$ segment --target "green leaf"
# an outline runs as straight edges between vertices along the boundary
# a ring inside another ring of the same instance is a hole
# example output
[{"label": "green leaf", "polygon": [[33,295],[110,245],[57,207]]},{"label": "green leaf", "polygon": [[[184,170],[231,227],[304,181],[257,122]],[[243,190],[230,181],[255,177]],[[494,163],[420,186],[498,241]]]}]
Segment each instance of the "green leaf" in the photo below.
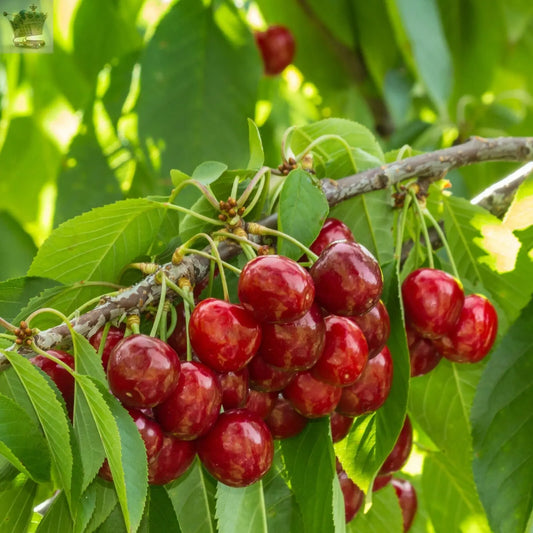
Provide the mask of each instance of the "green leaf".
[{"label": "green leaf", "polygon": [[172,504],[172,503],[167,492],[164,487],[154,485],[150,487],[149,512],[149,527],[151,532],[166,531],[171,531],[174,533],[182,533]]},{"label": "green leaf", "polygon": [[16,219],[9,212],[1,210],[0,213],[0,233],[2,236],[0,243],[0,255],[2,258],[0,265],[0,279],[7,279],[19,276],[23,276],[27,270],[37,249],[33,240],[24,230]]},{"label": "green leaf", "polygon": [[38,426],[22,407],[6,396],[0,394],[0,453],[8,459],[21,471],[37,482],[45,482],[50,480],[51,459],[46,442]]},{"label": "green leaf", "polygon": [[216,481],[204,471],[199,460],[197,458],[192,466],[179,478],[174,482],[166,486],[167,491],[177,516],[182,533],[215,533],[217,529],[214,522],[215,510],[215,499]]},{"label": "green leaf", "polygon": [[111,514],[115,508],[117,508],[120,516],[120,509],[118,505],[117,495],[112,484],[97,477],[92,483],[87,490],[95,493],[95,498],[94,511],[86,528],[86,533],[91,533],[97,529],[102,523],[104,523]]},{"label": "green leaf", "polygon": [[333,483],[336,482],[335,459],[330,433],[329,418],[325,417],[309,422],[303,432],[293,438],[282,440],[280,445],[287,474],[296,500],[301,510],[305,533],[332,531],[344,531],[344,522],[336,527],[334,520],[334,509],[339,505],[343,505],[342,499],[334,498]]},{"label": "green leaf", "polygon": [[64,491],[70,506],[73,502],[71,490],[72,486],[73,464],[74,462],[70,439],[69,425],[65,409],[61,404],[46,379],[35,366],[22,356],[14,352],[2,351],[11,364],[27,392],[42,428],[49,447],[53,465],[57,473],[60,486]]},{"label": "green leaf", "polygon": [[120,506],[117,505],[95,531],[98,533],[128,533],[128,532],[124,523],[124,518],[121,512]]},{"label": "green leaf", "polygon": [[69,505],[63,491],[60,491],[57,495],[37,528],[36,533],[72,533],[74,525],[69,510]]},{"label": "green leaf", "polygon": [[196,180],[204,184],[204,185],[208,185],[215,181],[226,171],[228,167],[226,164],[215,161],[206,161],[197,166],[194,170],[192,174],[191,178]]},{"label": "green leaf", "polygon": [[475,455],[473,464],[474,474],[479,493],[493,529],[502,533],[524,531],[533,510],[533,493],[530,488],[533,477],[533,452],[530,440],[533,424],[530,407],[533,403],[533,385],[531,378],[533,371],[533,340],[531,336],[533,304],[528,305],[492,354],[478,387],[471,413],[472,429]]},{"label": "green leaf", "polygon": [[[278,221],[279,230],[295,238],[305,246],[309,247],[317,236],[326,218],[329,209],[327,201],[320,187],[307,172],[299,169],[292,171],[285,179],[279,198]],[[301,248],[283,238],[278,238],[278,253],[296,260],[302,256],[303,252]]]},{"label": "green leaf", "polygon": [[246,150],[248,135],[245,119],[254,115],[257,87],[262,72],[252,33],[237,11],[227,2],[221,3],[215,8],[211,1],[182,0],[173,4],[159,23],[141,58],[141,72],[140,93],[137,107],[141,139],[151,153],[151,159],[162,176],[178,164],[181,169],[188,173],[202,161],[209,160],[224,161],[234,168],[241,168],[247,163]]},{"label": "green leaf", "polygon": [[247,487],[241,488],[230,487],[220,482],[217,484],[216,497],[216,517],[218,521],[218,529],[219,533],[232,533],[237,531],[244,533],[267,533],[266,509],[262,482],[259,481]]},{"label": "green leaf", "polygon": [[12,533],[26,533],[33,514],[33,508],[34,500],[37,490],[37,485],[31,480],[27,479],[18,481],[10,490],[0,492],[0,531]]},{"label": "green leaf", "polygon": [[178,187],[179,186],[184,182],[192,178],[187,174],[177,169],[171,169],[170,172],[171,180],[174,187]]},{"label": "green leaf", "polygon": [[80,533],[84,532],[96,508],[96,492],[91,487],[82,494],[77,503],[73,529],[75,533]]},{"label": "green leaf", "polygon": [[257,170],[264,165],[264,152],[261,138],[258,127],[252,119],[248,119],[249,141],[250,156],[247,167],[248,168]]}]

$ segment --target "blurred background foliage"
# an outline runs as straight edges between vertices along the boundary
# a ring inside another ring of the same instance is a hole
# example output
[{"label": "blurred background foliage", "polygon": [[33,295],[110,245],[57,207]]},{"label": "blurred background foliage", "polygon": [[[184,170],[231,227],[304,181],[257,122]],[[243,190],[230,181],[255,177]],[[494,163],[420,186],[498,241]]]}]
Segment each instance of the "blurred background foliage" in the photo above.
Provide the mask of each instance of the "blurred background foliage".
[{"label": "blurred background foliage", "polygon": [[[533,4],[530,0],[491,0],[489,9],[485,0],[328,0],[327,5],[319,0],[54,0],[54,51],[50,54],[0,54],[0,222],[1,280],[24,274],[38,246],[56,225],[93,207],[124,198],[169,192],[171,185],[169,170],[175,167],[190,174],[204,160],[218,160],[238,169],[248,159],[248,116],[260,126],[268,164],[275,166],[280,162],[279,144],[284,129],[328,117],[342,117],[361,122],[374,132],[385,150],[408,144],[425,152],[460,142],[471,136],[526,135],[533,130],[533,71],[529,66],[533,51]],[[252,31],[280,23],[290,28],[297,42],[294,63],[279,76],[265,77]],[[492,163],[463,169],[451,175],[455,194],[469,198],[509,172],[513,165]],[[2,33],[10,30],[8,22],[0,19]]]}]

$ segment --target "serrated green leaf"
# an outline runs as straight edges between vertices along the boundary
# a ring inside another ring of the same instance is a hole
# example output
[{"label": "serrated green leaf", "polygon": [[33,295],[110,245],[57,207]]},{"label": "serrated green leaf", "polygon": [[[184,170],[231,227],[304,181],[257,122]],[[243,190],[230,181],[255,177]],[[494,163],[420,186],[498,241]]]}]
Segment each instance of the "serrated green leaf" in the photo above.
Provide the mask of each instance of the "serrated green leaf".
[{"label": "serrated green leaf", "polygon": [[11,486],[14,479],[20,472],[4,457],[0,455],[0,491],[8,490]]},{"label": "serrated green leaf", "polygon": [[218,529],[219,533],[232,533],[238,531],[244,533],[267,533],[268,530],[266,516],[266,509],[262,482],[259,481],[247,487],[241,488],[230,487],[219,482],[216,491],[216,517],[218,521]]},{"label": "serrated green leaf", "polygon": [[196,180],[205,185],[209,185],[218,179],[228,168],[226,164],[216,161],[206,161],[197,166],[194,170],[192,174],[191,178]]},{"label": "serrated green leaf", "polygon": [[[305,246],[309,247],[317,236],[327,216],[329,209],[327,201],[322,191],[309,174],[301,169],[291,171],[284,181],[279,200],[278,217],[278,224],[279,230],[295,238]],[[296,260],[303,255],[302,249],[283,238],[278,238],[278,253]]]},{"label": "serrated green leaf", "polygon": [[71,491],[74,459],[70,439],[70,432],[66,412],[45,378],[35,366],[22,356],[14,352],[2,351],[11,364],[27,392],[42,428],[49,447],[53,465],[57,473],[60,485],[64,489],[69,505],[73,504]]},{"label": "serrated green leaf", "polygon": [[60,491],[55,497],[50,507],[37,528],[36,533],[73,533],[73,522],[69,510],[69,506],[64,492]]},{"label": "serrated green leaf", "polygon": [[84,491],[77,503],[76,512],[74,519],[73,529],[74,533],[83,533],[85,530],[96,508],[96,493],[90,488]]},{"label": "serrated green leaf", "polygon": [[91,533],[97,529],[101,524],[105,522],[114,509],[117,508],[120,516],[120,509],[118,505],[117,495],[112,484],[97,477],[92,483],[87,490],[93,491],[95,494],[95,502],[94,511],[86,528],[86,533]]},{"label": "serrated green leaf", "polygon": [[334,500],[333,484],[336,475],[335,466],[335,456],[330,436],[329,417],[325,417],[309,422],[304,430],[298,435],[289,439],[282,440],[280,445],[287,474],[296,500],[301,510],[305,533],[333,531],[344,531],[344,522],[336,527],[334,520],[334,507],[342,503]]},{"label": "serrated green leaf", "polygon": [[33,504],[37,489],[36,483],[31,480],[27,479],[16,483],[10,490],[0,492],[0,531],[12,533],[26,533],[33,514]]},{"label": "serrated green leaf", "polygon": [[38,426],[22,407],[6,396],[0,393],[0,453],[8,459],[22,472],[37,482],[45,482],[50,480],[51,458],[44,438]]},{"label": "serrated green leaf", "polygon": [[533,424],[530,407],[533,403],[533,341],[530,334],[533,323],[533,303],[524,309],[521,316],[510,329],[492,355],[478,385],[471,414],[474,449],[474,475],[480,496],[493,529],[501,533],[524,531],[533,510],[533,453],[530,441]]},{"label": "serrated green leaf", "polygon": [[14,369],[11,367],[0,373],[0,393],[4,394],[15,401],[36,424],[39,424],[39,419],[33,408],[33,406],[24,386]]},{"label": "serrated green leaf", "polygon": [[167,492],[164,487],[155,485],[150,486],[149,513],[148,517],[150,532],[167,531],[171,531],[177,533],[181,533],[181,531],[172,503]]},{"label": "serrated green leaf", "polygon": [[248,168],[256,170],[263,166],[264,162],[264,152],[261,138],[258,127],[252,119],[248,119],[248,128],[249,144],[250,156],[247,167]]},{"label": "serrated green leaf", "polygon": [[121,512],[120,506],[117,505],[95,531],[98,533],[128,533],[128,532],[124,523],[124,518]]},{"label": "serrated green leaf", "polygon": [[215,533],[217,529],[214,522],[215,510],[215,499],[216,481],[204,471],[199,460],[197,458],[192,466],[179,478],[174,482],[166,486],[167,491],[177,516],[182,533]]}]

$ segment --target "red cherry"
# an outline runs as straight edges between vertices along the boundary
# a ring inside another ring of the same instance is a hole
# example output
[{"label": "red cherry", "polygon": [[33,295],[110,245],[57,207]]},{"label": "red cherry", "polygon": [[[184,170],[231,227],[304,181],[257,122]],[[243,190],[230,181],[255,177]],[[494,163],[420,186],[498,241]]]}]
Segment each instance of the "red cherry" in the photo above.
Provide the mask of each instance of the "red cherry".
[{"label": "red cherry", "polygon": [[390,334],[390,319],[386,308],[381,300],[366,313],[358,316],[350,317],[362,330],[368,345],[368,358],[370,359],[376,356],[385,346]]},{"label": "red cherry", "polygon": [[177,316],[177,320],[175,328],[167,339],[167,343],[174,349],[182,361],[187,361],[187,332],[185,315],[183,303],[180,303],[175,307]]},{"label": "red cherry", "polygon": [[262,323],[262,341],[258,354],[269,364],[289,371],[304,370],[310,368],[315,364],[322,353],[325,344],[326,326],[320,309],[317,304],[313,304],[309,311],[302,317],[294,321],[281,324],[267,323]]},{"label": "red cherry", "polygon": [[258,350],[261,340],[261,330],[259,325],[252,315],[241,306],[213,298],[209,298],[200,302],[194,309],[191,315],[189,325],[190,342],[196,354],[200,360],[211,368],[219,372],[227,372],[240,370],[249,362]]},{"label": "red cherry", "polygon": [[327,246],[336,241],[342,241],[355,242],[355,239],[351,230],[344,222],[334,218],[327,218],[324,223],[315,241],[311,244],[310,248],[316,255],[320,255]]},{"label": "red cherry", "polygon": [[271,432],[274,439],[284,439],[292,437],[300,433],[308,423],[308,419],[297,412],[285,398],[278,396],[273,403],[273,407],[270,414],[264,419]]},{"label": "red cherry", "polygon": [[442,336],[453,330],[460,315],[464,300],[464,292],[457,280],[449,274],[441,270],[428,268],[421,268],[410,273],[402,284],[402,297],[407,322],[424,337],[435,338]]},{"label": "red cherry", "polygon": [[435,343],[438,340],[433,340],[422,337],[407,324],[406,329],[408,342],[410,362],[410,373],[411,377],[425,375],[436,367],[442,358],[442,356],[437,350]]},{"label": "red cherry", "polygon": [[296,375],[283,391],[283,395],[299,413],[308,418],[315,418],[327,415],[333,412],[339,401],[343,389],[316,379],[308,372],[301,372]]},{"label": "red cherry", "polygon": [[247,400],[245,406],[246,409],[264,419],[269,415],[274,405],[274,400],[278,397],[278,392],[266,392],[249,389]]},{"label": "red cherry", "polygon": [[252,359],[248,366],[251,388],[261,391],[268,392],[280,391],[286,387],[293,379],[296,373],[291,371],[286,371],[277,367],[272,366],[265,362],[263,358],[258,355]]},{"label": "red cherry", "polygon": [[237,487],[247,486],[257,481],[269,470],[272,463],[274,450],[272,436],[266,424],[261,418],[245,409],[228,410],[220,415],[215,424],[207,434],[196,441],[198,454],[206,469],[218,480],[230,486]]},{"label": "red cherry", "polygon": [[183,475],[192,463],[196,453],[195,443],[192,441],[183,441],[171,435],[165,435],[163,439],[163,443],[159,453],[153,462],[149,464],[148,478],[149,484],[163,485],[172,481]]},{"label": "red cherry", "polygon": [[386,346],[377,356],[369,360],[365,368],[360,376],[354,384],[343,388],[340,400],[337,407],[337,411],[347,416],[359,416],[363,414],[375,411],[383,405],[389,394],[392,382],[393,370],[393,364],[391,354]]},{"label": "red cherry", "polygon": [[335,411],[330,414],[330,423],[332,435],[332,442],[334,443],[338,442],[344,438],[348,434],[353,422],[353,417],[345,416]]},{"label": "red cherry", "polygon": [[374,492],[380,490],[389,484],[392,478],[392,474],[388,474],[386,475],[379,475],[375,478],[372,489]]},{"label": "red cherry", "polygon": [[261,322],[291,322],[300,318],[308,312],[314,300],[315,290],[312,279],[308,272],[295,261],[286,257],[277,255],[257,256],[244,266],[239,278],[238,287],[238,297],[244,307],[252,313]]},{"label": "red cherry", "polygon": [[388,455],[379,471],[379,475],[384,475],[396,472],[402,468],[407,461],[411,451],[413,435],[412,425],[408,416],[407,415],[396,443],[389,455]]},{"label": "red cherry", "polygon": [[133,419],[145,444],[148,463],[152,462],[156,458],[162,447],[163,443],[163,432],[159,424],[154,420],[146,416],[144,413],[137,409],[130,408],[128,411],[130,415]]},{"label": "red cherry", "polygon": [[107,375],[110,388],[112,392],[125,406],[142,408],[147,407],[153,407],[162,402],[170,395],[177,385],[180,372],[180,362],[176,353],[173,349],[161,340],[142,334],[135,334],[127,337],[120,341],[111,352],[107,369]]},{"label": "red cherry", "polygon": [[221,408],[222,394],[217,378],[213,371],[203,364],[194,362],[183,362],[181,366],[181,372],[177,386],[166,400],[154,408],[154,415],[164,431],[171,433],[181,440],[193,440],[206,433],[214,423],[218,416]]},{"label": "red cherry", "polygon": [[[111,326],[108,331],[101,357],[104,370],[106,370],[110,354],[112,350],[124,336],[125,331],[125,327],[118,328],[114,326]],[[89,338],[90,343],[97,352],[99,350],[104,329],[102,326],[94,335]]]},{"label": "red cherry", "polygon": [[222,392],[222,405],[225,410],[245,407],[248,396],[249,384],[249,375],[248,368],[245,367],[240,370],[235,372],[221,373],[217,373],[216,376]]},{"label": "red cherry", "polygon": [[352,316],[366,313],[379,301],[383,286],[383,276],[378,263],[372,254],[362,245],[352,242],[334,242],[325,249],[311,268],[310,272],[315,285],[316,301],[331,313],[343,316]]},{"label": "red cherry", "polygon": [[498,316],[493,306],[488,299],[480,295],[473,294],[466,297],[456,326],[448,335],[434,342],[440,353],[452,362],[465,363],[476,363],[485,357],[491,349],[496,337],[498,325]]},{"label": "red cherry", "polygon": [[265,74],[270,75],[275,75],[279,74],[292,62],[295,51],[295,43],[291,31],[286,27],[279,25],[274,25],[269,27],[266,31],[255,33],[255,39],[263,61]]},{"label": "red cherry", "polygon": [[362,373],[368,359],[368,346],[362,331],[359,326],[346,317],[332,315],[325,317],[326,331],[326,340],[324,349],[319,359],[310,372],[317,379],[333,385],[342,387],[353,384]]},{"label": "red cherry", "polygon": [[417,498],[415,488],[409,481],[397,478],[393,478],[391,482],[399,501],[400,507],[402,512],[403,526],[403,531],[406,532],[410,529],[417,510]]},{"label": "red cherry", "polygon": [[358,486],[348,477],[346,473],[343,470],[337,474],[344,498],[345,508],[345,520],[347,524],[354,518],[361,506],[364,500],[364,494]]}]

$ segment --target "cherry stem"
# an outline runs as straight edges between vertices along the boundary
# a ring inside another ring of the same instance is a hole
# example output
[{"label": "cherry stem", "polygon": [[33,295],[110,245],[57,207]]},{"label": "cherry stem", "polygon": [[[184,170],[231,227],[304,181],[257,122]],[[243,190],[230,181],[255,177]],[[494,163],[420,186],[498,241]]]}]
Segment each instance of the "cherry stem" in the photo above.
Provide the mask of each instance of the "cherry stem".
[{"label": "cherry stem", "polygon": [[168,202],[169,204],[174,205],[173,202],[179,193],[184,187],[188,185],[192,185],[199,189],[202,194],[217,211],[219,210],[219,203],[208,187],[198,181],[193,179],[189,179],[181,183],[181,184],[174,188],[169,197]]},{"label": "cherry stem", "polygon": [[108,322],[104,325],[104,327],[98,350],[98,353],[97,351],[99,357],[102,358],[103,352],[109,331],[112,323]]},{"label": "cherry stem", "polygon": [[397,223],[397,236],[396,241],[395,252],[394,256],[398,266],[399,266],[401,257],[406,223],[408,210],[412,199],[410,195],[406,196],[402,210],[400,213]]},{"label": "cherry stem", "polygon": [[14,335],[4,334],[0,334],[0,338],[3,338],[11,341],[15,341],[17,337]]},{"label": "cherry stem", "polygon": [[315,147],[328,140],[335,140],[342,144],[346,151],[352,165],[354,172],[357,172],[357,166],[353,157],[352,148],[343,138],[338,135],[334,134],[327,134],[317,138],[313,141],[301,152],[295,156],[295,160],[298,162],[310,151]]},{"label": "cherry stem", "polygon": [[[237,208],[244,206],[252,192],[257,184],[263,177],[266,174],[270,171],[270,167],[264,166],[259,169],[250,182],[237,201]],[[259,194],[257,192],[252,203],[253,204],[246,209],[248,213],[258,200],[263,187],[260,187]]]},{"label": "cherry stem", "polygon": [[187,299],[183,299],[184,309],[185,322],[186,336],[186,358],[188,362],[192,361],[192,348],[190,340],[189,329],[189,325],[191,312],[190,310],[191,308]]},{"label": "cherry stem", "polygon": [[424,214],[416,196],[415,191],[410,187],[409,193],[413,200],[419,218],[421,223],[421,229],[424,236],[424,240],[426,245],[429,266],[432,270],[434,267],[433,250],[430,237],[428,231],[426,223],[425,224]]},{"label": "cherry stem", "polygon": [[265,187],[267,183],[269,183],[270,174],[267,174],[266,179],[263,175],[259,182],[259,183],[252,200],[246,207],[242,215],[240,216],[244,217],[250,213],[254,208],[259,200]]},{"label": "cherry stem", "polygon": [[292,134],[296,128],[296,126],[292,126],[285,130],[285,131],[281,140],[281,154],[283,162],[288,160],[287,147],[289,139]]},{"label": "cherry stem", "polygon": [[[214,255],[205,252],[200,250],[190,249],[186,252],[202,257],[210,259],[214,263],[218,264]],[[238,275],[240,274],[241,270],[233,265],[222,260],[220,262],[223,266],[223,267],[232,271]]]},{"label": "cherry stem", "polygon": [[166,341],[168,336],[167,333],[168,313],[171,306],[169,301],[165,301],[162,314],[161,319],[159,323],[159,336],[161,340]]},{"label": "cherry stem", "polygon": [[229,197],[235,199],[238,191],[239,182],[239,178],[237,175],[234,179],[232,186],[232,189]]},{"label": "cherry stem", "polygon": [[167,329],[167,339],[171,336],[175,329],[177,324],[177,313],[176,308],[172,303],[169,307],[170,315],[170,323]]},{"label": "cherry stem", "polygon": [[[217,219],[210,218],[195,212],[189,209],[168,202],[164,202],[166,203],[162,204],[169,208],[192,216],[198,219],[211,224],[219,226],[223,226],[225,223]],[[217,203],[216,209],[219,211],[220,207]]]},{"label": "cherry stem", "polygon": [[171,280],[167,278],[166,283],[170,289],[179,295],[182,299],[185,305],[186,301],[190,306],[194,306],[194,300],[190,291],[184,288],[182,288],[177,285]]},{"label": "cherry stem", "polygon": [[433,226],[440,239],[442,242],[448,256],[453,273],[456,278],[460,281],[460,278],[457,267],[452,254],[449,244],[443,231],[439,224],[435,219],[426,206],[422,211],[427,218]]},{"label": "cherry stem", "polygon": [[67,371],[71,375],[75,378],[77,374],[68,364],[51,354],[41,349],[32,341],[30,346],[33,351],[51,360],[55,363],[60,366]]},{"label": "cherry stem", "polygon": [[[262,246],[250,240],[246,237],[238,235],[223,230],[213,233],[213,236],[218,236],[223,237],[234,240],[239,243],[242,247],[245,245],[255,250],[259,251]],[[252,258],[256,256],[254,254]]]},{"label": "cherry stem", "polygon": [[[79,316],[80,312],[94,305],[99,303],[104,295],[100,295],[87,301],[79,307],[68,316],[68,319],[71,320]],[[107,296],[114,296],[118,294],[118,290],[114,292],[104,294]]]},{"label": "cherry stem", "polygon": [[18,330],[18,328],[4,319],[0,317],[0,326],[1,326],[5,329],[14,333],[17,328]]},{"label": "cherry stem", "polygon": [[167,279],[165,275],[161,272],[156,275],[156,282],[161,282],[161,292],[158,306],[157,311],[152,328],[150,334],[151,337],[155,337],[158,330],[166,300],[166,285]]}]

